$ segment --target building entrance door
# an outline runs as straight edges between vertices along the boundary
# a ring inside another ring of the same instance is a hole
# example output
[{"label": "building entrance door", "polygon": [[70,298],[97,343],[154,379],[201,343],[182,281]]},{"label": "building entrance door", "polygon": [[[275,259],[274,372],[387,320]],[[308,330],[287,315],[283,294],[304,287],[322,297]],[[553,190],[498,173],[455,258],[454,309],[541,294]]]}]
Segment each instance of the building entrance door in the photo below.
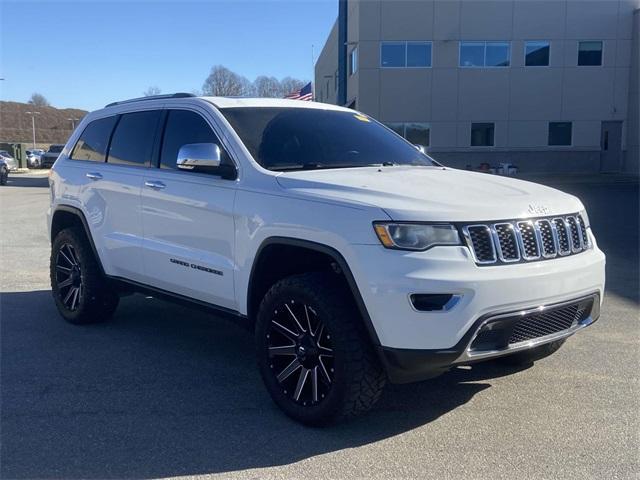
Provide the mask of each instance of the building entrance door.
[{"label": "building entrance door", "polygon": [[601,172],[619,172],[621,168],[622,158],[622,121],[603,121],[601,127],[601,139],[600,168]]}]

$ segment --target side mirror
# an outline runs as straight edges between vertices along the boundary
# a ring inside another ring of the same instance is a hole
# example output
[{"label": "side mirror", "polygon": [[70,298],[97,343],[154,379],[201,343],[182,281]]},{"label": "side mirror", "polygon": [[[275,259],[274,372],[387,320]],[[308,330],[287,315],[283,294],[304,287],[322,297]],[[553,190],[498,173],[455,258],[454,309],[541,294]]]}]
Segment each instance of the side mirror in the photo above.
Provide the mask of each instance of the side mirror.
[{"label": "side mirror", "polygon": [[219,146],[213,143],[195,143],[183,145],[179,150],[176,162],[177,169],[190,170],[208,170],[220,167],[221,161],[221,151]]}]

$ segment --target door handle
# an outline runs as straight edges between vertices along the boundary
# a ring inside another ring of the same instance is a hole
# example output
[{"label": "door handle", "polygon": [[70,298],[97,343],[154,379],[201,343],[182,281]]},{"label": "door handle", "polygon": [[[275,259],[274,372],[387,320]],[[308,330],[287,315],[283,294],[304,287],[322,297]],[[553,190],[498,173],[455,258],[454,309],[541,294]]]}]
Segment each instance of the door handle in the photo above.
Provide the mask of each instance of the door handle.
[{"label": "door handle", "polygon": [[156,190],[160,190],[166,188],[166,186],[163,182],[157,181],[145,181],[145,186],[152,189]]},{"label": "door handle", "polygon": [[100,173],[94,172],[89,172],[91,173],[86,173],[86,177],[94,181],[102,179],[103,177]]}]

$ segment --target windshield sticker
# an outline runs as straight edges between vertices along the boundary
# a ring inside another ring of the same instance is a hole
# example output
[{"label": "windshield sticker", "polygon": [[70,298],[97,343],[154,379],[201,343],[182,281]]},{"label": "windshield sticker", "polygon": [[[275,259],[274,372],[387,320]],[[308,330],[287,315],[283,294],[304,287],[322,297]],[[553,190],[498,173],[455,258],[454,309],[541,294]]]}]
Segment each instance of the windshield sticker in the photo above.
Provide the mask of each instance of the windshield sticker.
[{"label": "windshield sticker", "polygon": [[355,118],[358,120],[365,122],[370,122],[370,119],[364,115],[360,114],[354,114],[354,118]]}]

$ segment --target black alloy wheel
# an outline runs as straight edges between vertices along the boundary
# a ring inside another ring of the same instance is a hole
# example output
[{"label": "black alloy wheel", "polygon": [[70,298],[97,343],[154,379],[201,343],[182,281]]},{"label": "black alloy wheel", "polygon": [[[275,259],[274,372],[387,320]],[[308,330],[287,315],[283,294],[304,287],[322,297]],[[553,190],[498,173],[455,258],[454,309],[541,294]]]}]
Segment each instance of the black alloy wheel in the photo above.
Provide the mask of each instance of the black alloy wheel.
[{"label": "black alloy wheel", "polygon": [[77,226],[64,229],[57,233],[53,240],[50,261],[50,274],[52,293],[59,312],[66,321],[75,324],[86,324],[99,322],[109,319],[115,311],[119,302],[118,294],[109,283],[101,271],[98,261],[82,228]]},{"label": "black alloy wheel", "polygon": [[318,404],[327,396],[332,385],[334,374],[333,362],[334,357],[330,333],[322,320],[311,306],[291,300],[281,304],[273,311],[271,322],[266,334],[270,367],[285,395],[298,404],[305,406]]},{"label": "black alloy wheel", "polygon": [[68,243],[64,243],[58,251],[55,266],[57,286],[59,299],[66,309],[72,312],[76,311],[83,295],[83,284],[80,263],[74,247]]},{"label": "black alloy wheel", "polygon": [[264,296],[257,314],[255,334],[258,365],[264,384],[275,403],[290,417],[304,424],[316,426],[326,425],[355,416],[368,410],[378,399],[386,382],[386,375],[378,361],[348,287],[340,276],[330,272],[308,272],[284,278],[275,283]]}]

